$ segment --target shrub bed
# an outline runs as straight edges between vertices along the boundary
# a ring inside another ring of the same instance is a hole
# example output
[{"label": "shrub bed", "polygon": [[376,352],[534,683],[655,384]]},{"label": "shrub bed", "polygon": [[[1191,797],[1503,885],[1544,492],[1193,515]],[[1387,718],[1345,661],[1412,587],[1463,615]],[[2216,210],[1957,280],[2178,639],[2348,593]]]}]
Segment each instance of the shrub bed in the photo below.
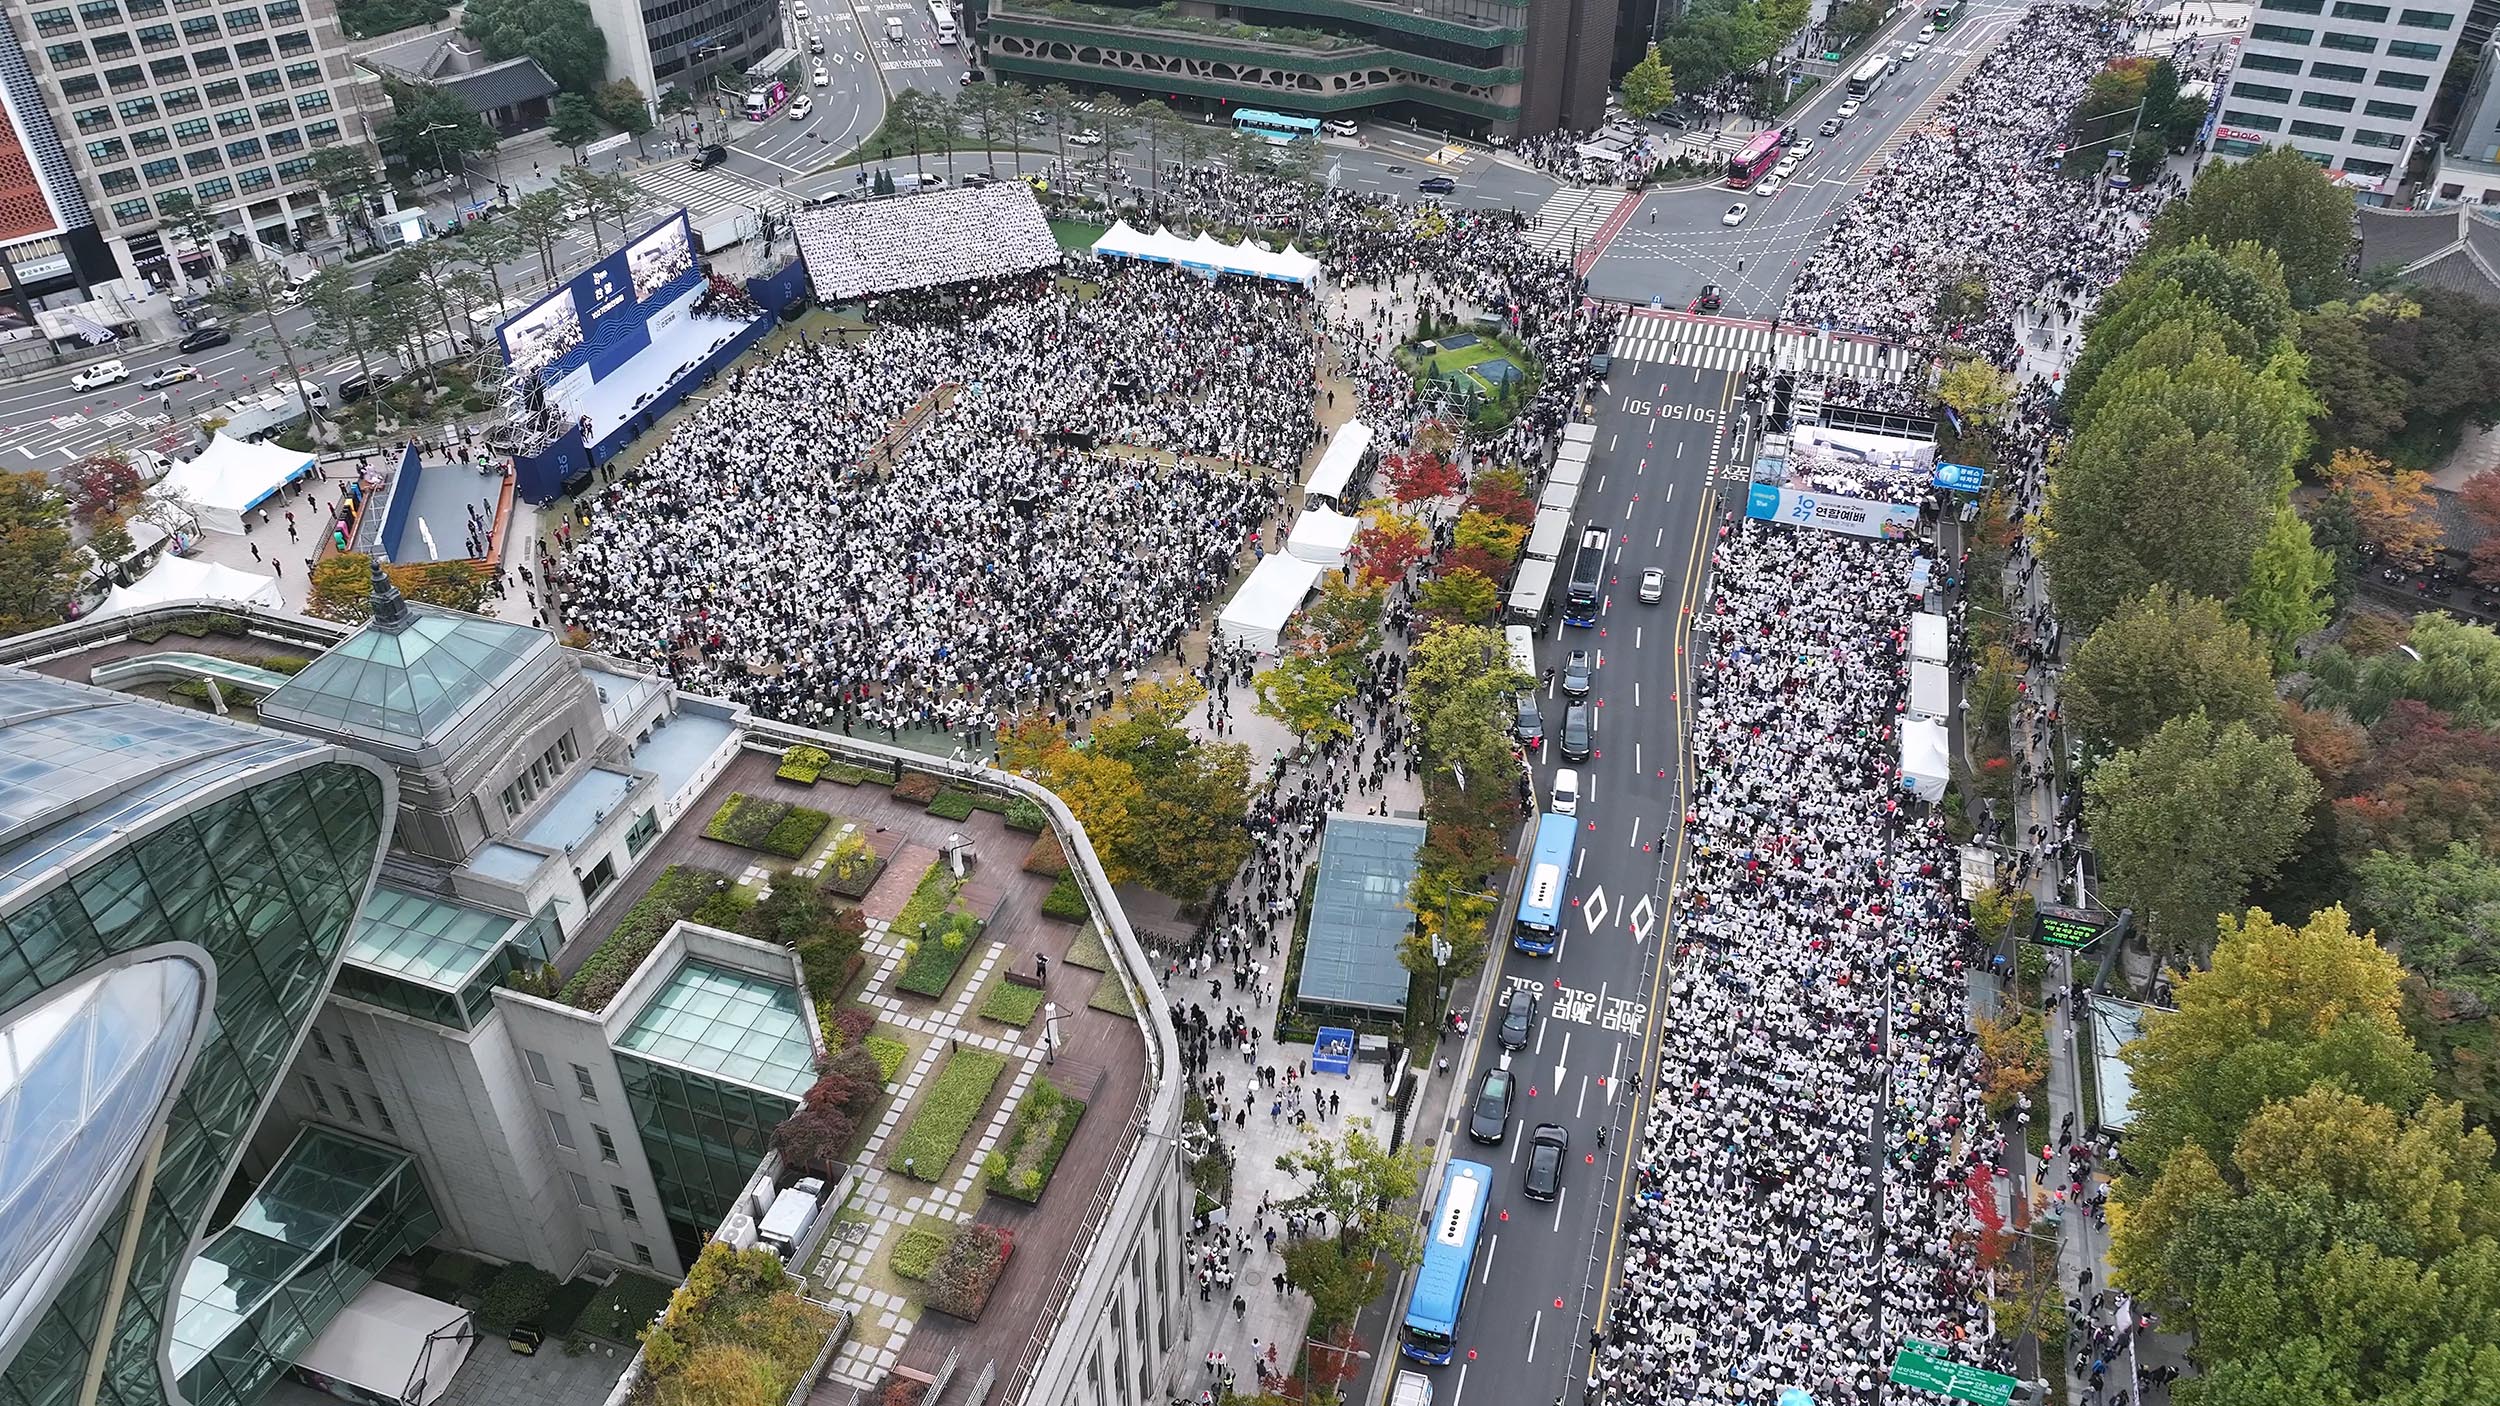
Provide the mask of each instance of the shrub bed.
[{"label": "shrub bed", "polygon": [[911,1057],[911,1049],[904,1041],[881,1035],[871,1035],[863,1043],[864,1049],[877,1063],[884,1083],[891,1086]]},{"label": "shrub bed", "polygon": [[1020,796],[1010,800],[1002,813],[1003,822],[1010,829],[1037,835],[1048,828],[1048,816],[1037,803]]},{"label": "shrub bed", "polygon": [[803,857],[831,822],[829,813],[804,807],[791,807],[783,818],[773,826],[760,847],[766,852],[783,858],[796,859]]},{"label": "shrub bed", "polygon": [[581,1313],[575,1325],[577,1330],[621,1345],[635,1342],[640,1331],[667,1305],[674,1287],[666,1282],[638,1273],[620,1271],[607,1285],[598,1290]]},{"label": "shrub bed", "polygon": [[1044,916],[1069,921],[1081,922],[1090,917],[1090,908],[1081,889],[1070,874],[1062,874],[1043,899],[1039,909]]},{"label": "shrub bed", "polygon": [[887,1151],[887,1167],[931,1184],[942,1181],[1005,1068],[1006,1058],[983,1051],[966,1050],[952,1053],[924,1091],[918,1111]]},{"label": "shrub bed", "polygon": [[967,821],[975,808],[974,797],[970,794],[959,790],[947,789],[940,792],[927,804],[928,813],[953,821]]},{"label": "shrub bed", "polygon": [[795,809],[788,803],[758,798],[742,793],[732,793],[700,832],[707,838],[749,849],[762,849],[776,826]]},{"label": "shrub bed", "polygon": [[839,1037],[848,1013],[841,1000],[865,959],[860,949],[865,929],[864,919],[854,910],[840,910],[818,934],[797,944],[803,978],[829,1049],[847,1042]]},{"label": "shrub bed", "polygon": [[827,890],[839,895],[856,899],[864,896],[882,874],[887,862],[875,852],[864,831],[855,828],[835,841],[828,855],[820,881]]},{"label": "shrub bed", "polygon": [[1019,1028],[1027,1026],[1043,1005],[1044,993],[1041,989],[1002,981],[991,986],[978,1012],[981,1017]]},{"label": "shrub bed", "polygon": [[886,778],[869,769],[846,763],[834,762],[825,767],[821,773],[821,778],[848,785],[858,785],[873,782],[884,783]]},{"label": "shrub bed", "polygon": [[930,923],[924,938],[916,931],[905,939],[911,950],[895,983],[898,990],[935,999],[944,997],[982,930],[982,924],[967,913],[946,913]]},{"label": "shrub bed", "polygon": [[1038,836],[1028,851],[1021,865],[1024,870],[1055,878],[1066,874],[1070,866],[1056,836],[1046,832]]},{"label": "shrub bed", "polygon": [[957,1224],[941,1217],[922,1216],[904,1229],[889,1253],[889,1264],[896,1276],[913,1281],[925,1280],[954,1237]]},{"label": "shrub bed", "polygon": [[1035,1081],[1018,1108],[1004,1145],[990,1153],[985,1163],[985,1179],[988,1190],[1030,1204],[1038,1203],[1086,1108],[1086,1104],[1067,1095],[1046,1079]]},{"label": "shrub bed", "polygon": [[1100,978],[1088,1003],[1090,1007],[1126,1018],[1134,1015],[1134,1008],[1126,991],[1115,973],[1105,971]]},{"label": "shrub bed", "polygon": [[970,793],[973,808],[1003,816],[1015,798],[993,792],[979,791]]},{"label": "shrub bed", "polygon": [[968,1322],[977,1322],[1006,1267],[1013,1250],[1013,1234],[1002,1227],[975,1223],[966,1226],[959,1232],[929,1273],[924,1299],[925,1307]]},{"label": "shrub bed", "polygon": [[576,1008],[597,1012],[603,1008],[675,922],[690,915],[729,883],[727,876],[699,866],[676,865],[663,872],[565,985],[558,999]]},{"label": "shrub bed", "polygon": [[527,1264],[516,1263],[503,1266],[484,1288],[477,1312],[480,1319],[494,1328],[507,1329],[522,1323],[541,1323],[558,1282],[554,1276]]},{"label": "shrub bed", "polygon": [[924,805],[935,799],[942,787],[942,782],[937,776],[922,772],[906,772],[897,780],[892,789],[892,794],[898,799]]},{"label": "shrub bed", "polygon": [[831,762],[831,754],[820,748],[805,744],[795,744],[785,750],[781,763],[776,772],[777,777],[799,783],[813,785]]},{"label": "shrub bed", "polygon": [[899,939],[914,936],[922,922],[933,922],[944,913],[952,902],[960,885],[944,861],[933,861],[918,882],[912,894],[893,921],[890,929]]}]

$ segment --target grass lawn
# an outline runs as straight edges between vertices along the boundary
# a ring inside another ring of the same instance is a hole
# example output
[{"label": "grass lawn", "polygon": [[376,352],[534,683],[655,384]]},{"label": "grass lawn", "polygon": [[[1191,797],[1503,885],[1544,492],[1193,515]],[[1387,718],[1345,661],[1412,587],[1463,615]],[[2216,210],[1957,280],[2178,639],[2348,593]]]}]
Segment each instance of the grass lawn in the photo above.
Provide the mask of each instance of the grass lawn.
[{"label": "grass lawn", "polygon": [[1106,227],[1082,221],[1068,220],[1049,220],[1048,224],[1055,240],[1063,250],[1074,252],[1090,250],[1095,242],[1105,233]]},{"label": "grass lawn", "polygon": [[1027,1026],[1042,1007],[1045,993],[1040,988],[1028,987],[1008,982],[1003,975],[994,980],[977,1012],[981,1017],[1019,1028]]},{"label": "grass lawn", "polygon": [[1006,1058],[975,1049],[953,1052],[921,1092],[918,1109],[886,1152],[886,1166],[915,1178],[932,1184],[944,1181],[1007,1066]]},{"label": "grass lawn", "polygon": [[1431,356],[1418,358],[1421,365],[1436,374],[1449,375],[1488,361],[1509,360],[1508,354],[1499,343],[1480,335],[1474,344],[1453,350],[1444,348]]}]

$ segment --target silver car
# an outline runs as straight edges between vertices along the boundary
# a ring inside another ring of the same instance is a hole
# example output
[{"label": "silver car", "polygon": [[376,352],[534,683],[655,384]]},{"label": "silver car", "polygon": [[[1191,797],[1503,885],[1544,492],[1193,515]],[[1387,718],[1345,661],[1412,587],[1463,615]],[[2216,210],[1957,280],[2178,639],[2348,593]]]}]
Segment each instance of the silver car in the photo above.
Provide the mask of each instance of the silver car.
[{"label": "silver car", "polygon": [[1665,587],[1665,574],[1663,568],[1652,566],[1644,569],[1641,575],[1638,596],[1640,602],[1650,604],[1659,603],[1663,598]]}]

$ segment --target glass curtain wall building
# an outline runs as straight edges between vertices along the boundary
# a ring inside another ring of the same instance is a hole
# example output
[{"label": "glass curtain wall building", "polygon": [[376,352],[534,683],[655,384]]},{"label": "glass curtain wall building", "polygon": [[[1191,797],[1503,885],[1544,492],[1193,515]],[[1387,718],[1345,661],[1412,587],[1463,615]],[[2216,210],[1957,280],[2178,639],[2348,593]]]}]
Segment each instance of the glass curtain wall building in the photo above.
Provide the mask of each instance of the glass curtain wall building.
[{"label": "glass curtain wall building", "polygon": [[0,1406],[54,1406],[92,1395],[107,1406],[157,1406],[176,1397],[171,1330],[186,1273],[247,1140],[327,991],[354,917],[378,867],[395,784],[381,764],[346,750],[14,669],[0,669],[0,1209]]}]

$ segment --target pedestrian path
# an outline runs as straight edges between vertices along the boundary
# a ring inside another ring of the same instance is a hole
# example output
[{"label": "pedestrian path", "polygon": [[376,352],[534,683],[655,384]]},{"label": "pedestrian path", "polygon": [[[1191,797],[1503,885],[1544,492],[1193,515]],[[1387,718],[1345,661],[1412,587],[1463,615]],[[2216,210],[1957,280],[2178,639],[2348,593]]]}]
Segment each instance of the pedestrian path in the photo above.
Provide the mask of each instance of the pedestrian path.
[{"label": "pedestrian path", "polygon": [[1718,318],[1702,318],[1637,311],[1623,320],[1612,353],[1618,362],[1653,363],[1734,371],[1756,363],[1803,372],[1881,380],[1900,379],[1917,363],[1908,348],[1848,337],[1784,328],[1775,330],[1770,324]]},{"label": "pedestrian path", "polygon": [[650,164],[631,172],[635,185],[663,205],[683,205],[696,220],[728,210],[785,207],[795,202],[787,193],[719,168],[696,170],[677,164]]},{"label": "pedestrian path", "polygon": [[1543,251],[1566,254],[1589,248],[1598,232],[1625,202],[1638,199],[1636,195],[1617,189],[1600,188],[1562,189],[1547,199],[1524,238],[1526,245]]}]

